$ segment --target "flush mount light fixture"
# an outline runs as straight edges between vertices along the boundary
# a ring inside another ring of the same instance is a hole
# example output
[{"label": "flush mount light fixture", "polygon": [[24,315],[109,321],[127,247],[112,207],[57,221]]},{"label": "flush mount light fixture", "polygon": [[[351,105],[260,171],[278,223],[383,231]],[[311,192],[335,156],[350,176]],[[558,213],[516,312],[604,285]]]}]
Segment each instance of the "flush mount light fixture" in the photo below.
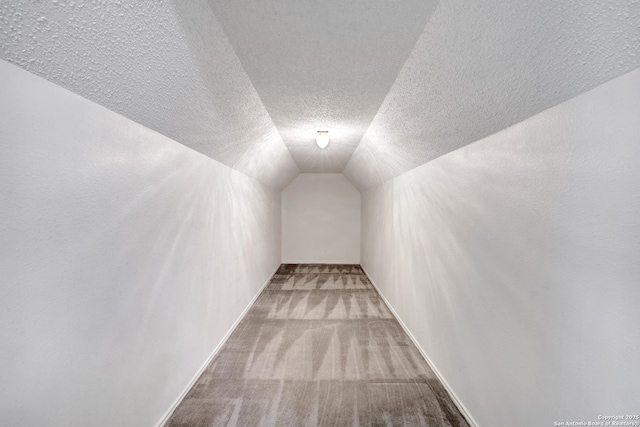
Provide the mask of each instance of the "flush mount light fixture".
[{"label": "flush mount light fixture", "polygon": [[317,132],[316,141],[317,145],[322,149],[323,149],[327,146],[329,142],[328,131],[326,130],[318,130]]}]

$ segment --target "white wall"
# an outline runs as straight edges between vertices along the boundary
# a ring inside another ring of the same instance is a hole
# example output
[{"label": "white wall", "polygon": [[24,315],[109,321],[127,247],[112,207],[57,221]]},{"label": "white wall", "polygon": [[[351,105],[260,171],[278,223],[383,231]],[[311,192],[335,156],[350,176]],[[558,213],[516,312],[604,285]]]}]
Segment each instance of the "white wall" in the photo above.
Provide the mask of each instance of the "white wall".
[{"label": "white wall", "polygon": [[360,260],[360,193],[341,173],[302,173],[282,192],[282,259],[284,263],[343,263],[358,264]]},{"label": "white wall", "polygon": [[0,282],[0,425],[46,426],[153,426],[174,402],[281,260],[281,217],[279,192],[150,130],[10,64],[0,61]]},{"label": "white wall", "polygon": [[555,421],[597,421],[597,415],[638,414],[640,367],[640,127],[640,68],[498,133],[418,167],[363,194],[362,264],[372,279],[378,285],[441,374],[480,426],[550,426]]}]

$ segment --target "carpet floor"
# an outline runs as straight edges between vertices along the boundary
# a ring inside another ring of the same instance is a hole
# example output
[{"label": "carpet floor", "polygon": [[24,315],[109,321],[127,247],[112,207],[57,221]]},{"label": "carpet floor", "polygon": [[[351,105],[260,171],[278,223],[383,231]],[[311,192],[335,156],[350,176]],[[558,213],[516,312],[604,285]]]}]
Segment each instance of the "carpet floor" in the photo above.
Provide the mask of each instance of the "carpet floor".
[{"label": "carpet floor", "polygon": [[283,264],[219,352],[174,412],[166,425],[172,427],[219,426],[468,426],[444,388],[380,297],[358,265]]}]

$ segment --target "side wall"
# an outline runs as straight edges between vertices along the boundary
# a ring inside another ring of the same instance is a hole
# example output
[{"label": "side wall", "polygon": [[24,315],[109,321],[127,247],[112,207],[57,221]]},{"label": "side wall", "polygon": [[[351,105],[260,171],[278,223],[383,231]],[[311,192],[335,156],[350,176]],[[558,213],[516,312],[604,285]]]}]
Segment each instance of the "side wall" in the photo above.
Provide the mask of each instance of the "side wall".
[{"label": "side wall", "polygon": [[343,263],[358,264],[360,260],[360,220],[361,216],[360,205],[360,193],[341,173],[305,173],[299,175],[282,193],[282,228],[283,232],[282,243],[282,258],[284,263]]},{"label": "side wall", "polygon": [[281,244],[281,193],[142,126],[6,62],[0,60],[0,239],[0,384],[0,425],[88,426],[93,425],[153,426],[161,419],[280,262]]},{"label": "side wall", "polygon": [[363,193],[362,263],[372,280],[376,283],[456,395],[480,426],[545,426],[557,421],[598,421],[598,415],[637,414],[640,397],[637,381],[640,376],[640,316],[640,68],[498,133],[432,161]]}]

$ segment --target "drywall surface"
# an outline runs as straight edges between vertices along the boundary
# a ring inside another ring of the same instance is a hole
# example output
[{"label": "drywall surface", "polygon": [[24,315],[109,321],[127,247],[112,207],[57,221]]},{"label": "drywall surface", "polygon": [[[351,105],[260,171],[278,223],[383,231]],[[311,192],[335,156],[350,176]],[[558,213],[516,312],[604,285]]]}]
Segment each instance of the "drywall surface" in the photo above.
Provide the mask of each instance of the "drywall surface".
[{"label": "drywall surface", "polygon": [[299,173],[297,167],[246,73],[206,0],[177,1],[163,0],[141,0],[133,2],[101,2],[67,1],[35,2],[27,0],[0,2],[0,57],[83,96],[274,187],[282,189]]},{"label": "drywall surface", "polygon": [[0,60],[0,206],[0,338],[0,425],[46,426],[154,426],[192,378],[264,282],[280,263],[281,215],[280,193],[241,173],[9,63]]},{"label": "drywall surface", "polygon": [[361,190],[371,187],[431,160],[514,124],[640,66],[640,2],[633,0],[592,1],[518,0],[489,0],[478,2],[462,0],[441,0],[344,171],[345,175]]},{"label": "drywall surface", "polygon": [[[406,0],[399,2],[376,0],[346,2],[341,0],[264,0],[257,2],[242,2],[231,0],[208,0],[260,97],[302,172],[342,172],[352,154],[375,115],[435,8],[439,0]],[[317,129],[328,129],[332,143],[322,151],[313,143]]]},{"label": "drywall surface", "polygon": [[282,193],[282,259],[284,263],[343,263],[356,264],[360,262],[360,192],[340,173],[301,173]]},{"label": "drywall surface", "polygon": [[638,388],[640,343],[639,313],[640,293],[640,108],[640,70],[636,70],[485,139],[448,154],[363,193],[362,264],[421,345],[423,349],[480,426],[550,426],[556,421],[598,421],[598,415],[638,414],[640,392]]}]

